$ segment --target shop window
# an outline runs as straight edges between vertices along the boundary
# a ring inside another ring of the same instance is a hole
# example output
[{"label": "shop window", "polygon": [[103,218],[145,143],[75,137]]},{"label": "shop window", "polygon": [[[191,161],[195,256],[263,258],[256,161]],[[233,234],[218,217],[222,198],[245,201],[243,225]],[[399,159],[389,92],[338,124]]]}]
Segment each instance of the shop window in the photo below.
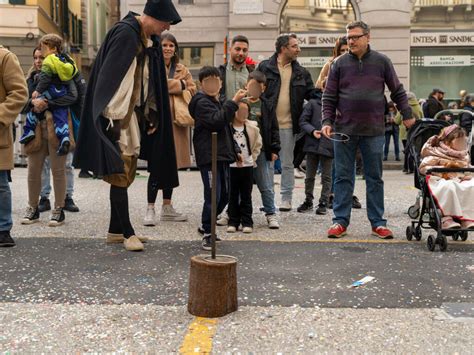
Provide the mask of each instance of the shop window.
[{"label": "shop window", "polygon": [[189,68],[199,68],[206,65],[214,65],[214,47],[180,47],[180,62]]},{"label": "shop window", "polygon": [[293,32],[308,32],[335,31],[345,29],[345,25],[349,22],[355,20],[355,13],[351,1],[345,0],[288,0],[281,14],[280,30],[282,33]]},{"label": "shop window", "polygon": [[25,0],[9,0],[9,3],[12,5],[25,5]]},{"label": "shop window", "polygon": [[427,98],[432,89],[439,86],[445,90],[445,96],[446,100],[459,98],[459,91],[463,89],[469,92],[474,92],[474,59],[472,48],[459,48],[440,47],[436,48],[411,48],[410,69],[410,89],[416,94],[418,98]]}]

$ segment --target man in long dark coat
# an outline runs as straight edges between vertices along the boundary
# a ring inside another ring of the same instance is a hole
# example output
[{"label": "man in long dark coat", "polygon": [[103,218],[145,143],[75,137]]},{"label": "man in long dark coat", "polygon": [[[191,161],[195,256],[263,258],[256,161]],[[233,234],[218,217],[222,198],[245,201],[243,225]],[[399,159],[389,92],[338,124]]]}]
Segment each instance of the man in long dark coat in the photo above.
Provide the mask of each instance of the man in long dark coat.
[{"label": "man in long dark coat", "polygon": [[[145,159],[153,157],[148,163],[148,170],[160,169],[158,189],[178,187],[178,178],[174,146],[166,76],[159,35],[173,25],[179,23],[181,19],[171,0],[149,0],[146,4],[142,15],[130,12],[109,31],[99,51],[91,72],[82,114],[79,136],[75,156],[74,166],[103,176],[105,181],[111,184],[110,194],[111,214],[107,243],[124,243],[125,249],[136,251],[143,250],[143,238],[136,236],[129,217],[127,189],[134,180],[139,155]],[[147,137],[145,147],[140,147],[143,140]]]}]

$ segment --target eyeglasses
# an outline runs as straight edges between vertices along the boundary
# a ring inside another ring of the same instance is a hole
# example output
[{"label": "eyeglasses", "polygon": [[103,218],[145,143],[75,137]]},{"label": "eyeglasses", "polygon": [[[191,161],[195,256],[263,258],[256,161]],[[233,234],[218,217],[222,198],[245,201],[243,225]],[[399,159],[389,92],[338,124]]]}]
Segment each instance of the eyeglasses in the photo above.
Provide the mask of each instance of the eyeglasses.
[{"label": "eyeglasses", "polygon": [[365,33],[361,35],[347,36],[347,41],[354,40],[352,41],[357,41],[361,38],[367,35],[367,33]]}]

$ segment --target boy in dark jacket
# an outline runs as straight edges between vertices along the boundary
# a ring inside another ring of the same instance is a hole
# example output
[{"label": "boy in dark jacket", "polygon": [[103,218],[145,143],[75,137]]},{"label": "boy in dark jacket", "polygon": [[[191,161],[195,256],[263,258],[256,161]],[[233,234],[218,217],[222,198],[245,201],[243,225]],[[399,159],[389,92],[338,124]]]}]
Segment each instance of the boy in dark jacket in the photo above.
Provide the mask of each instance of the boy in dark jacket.
[{"label": "boy in dark jacket", "polygon": [[193,141],[197,166],[200,170],[204,188],[204,201],[202,213],[202,226],[198,229],[203,234],[202,249],[211,250],[211,187],[212,171],[211,167],[212,133],[217,131],[217,167],[216,186],[217,215],[223,211],[228,202],[229,169],[229,165],[237,160],[240,152],[234,143],[233,136],[230,125],[238,109],[238,103],[246,94],[246,90],[239,90],[231,100],[226,100],[222,105],[219,101],[219,93],[222,83],[218,69],[214,67],[206,66],[199,71],[199,80],[203,89],[193,97],[189,105],[189,111],[195,122]]},{"label": "boy in dark jacket", "polygon": [[250,114],[249,119],[257,122],[263,142],[263,146],[256,162],[256,169],[254,169],[254,178],[261,195],[264,210],[269,229],[279,229],[279,223],[275,213],[274,192],[273,186],[274,182],[273,175],[273,162],[278,159],[278,155],[280,150],[280,139],[278,122],[276,116],[271,114],[271,109],[268,101],[263,96],[265,89],[266,78],[264,74],[258,70],[250,73],[247,84],[248,96],[247,101],[250,107]]},{"label": "boy in dark jacket", "polygon": [[332,178],[333,143],[328,139],[321,135],[322,121],[322,116],[321,97],[315,99],[311,99],[305,107],[299,121],[300,128],[305,134],[305,141],[303,150],[306,154],[306,167],[305,190],[306,199],[297,209],[298,212],[307,212],[313,210],[313,195],[315,180],[315,176],[319,165],[321,165],[321,179],[322,189],[316,214],[321,215],[326,215],[331,190]]}]

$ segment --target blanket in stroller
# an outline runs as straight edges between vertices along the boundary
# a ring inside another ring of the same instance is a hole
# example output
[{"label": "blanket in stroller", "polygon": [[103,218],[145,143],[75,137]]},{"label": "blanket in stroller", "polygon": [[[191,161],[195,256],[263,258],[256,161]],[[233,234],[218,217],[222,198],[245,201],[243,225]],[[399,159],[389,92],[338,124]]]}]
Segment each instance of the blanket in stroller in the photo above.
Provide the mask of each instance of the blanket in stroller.
[{"label": "blanket in stroller", "polygon": [[470,180],[461,180],[460,178],[448,179],[450,180],[444,179],[438,176],[430,175],[426,176],[428,187],[438,206],[441,211],[443,216],[451,216],[460,220],[465,220],[474,221],[474,203],[472,202],[474,197],[474,178]]}]

